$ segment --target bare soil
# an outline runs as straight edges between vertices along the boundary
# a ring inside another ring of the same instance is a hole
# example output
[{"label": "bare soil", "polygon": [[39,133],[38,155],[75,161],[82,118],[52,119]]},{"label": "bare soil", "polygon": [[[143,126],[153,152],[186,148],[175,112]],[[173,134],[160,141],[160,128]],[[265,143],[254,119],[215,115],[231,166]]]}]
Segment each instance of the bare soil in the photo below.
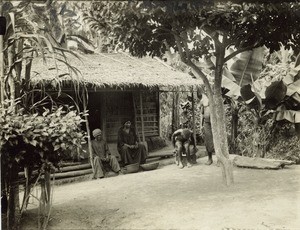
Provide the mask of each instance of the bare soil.
[{"label": "bare soil", "polygon": [[[262,170],[234,168],[235,186],[227,187],[222,183],[221,170],[215,163],[210,166],[205,165],[206,158],[200,158],[197,165],[190,168],[179,169],[175,164],[160,167],[156,170],[124,175],[97,180],[92,180],[63,185],[55,187],[53,207],[48,229],[192,229],[300,229],[300,188],[299,184],[300,172],[300,166],[293,165],[280,170]],[[37,229],[36,215],[38,210],[36,204],[31,204],[30,209],[26,212],[22,225],[22,229]]]}]

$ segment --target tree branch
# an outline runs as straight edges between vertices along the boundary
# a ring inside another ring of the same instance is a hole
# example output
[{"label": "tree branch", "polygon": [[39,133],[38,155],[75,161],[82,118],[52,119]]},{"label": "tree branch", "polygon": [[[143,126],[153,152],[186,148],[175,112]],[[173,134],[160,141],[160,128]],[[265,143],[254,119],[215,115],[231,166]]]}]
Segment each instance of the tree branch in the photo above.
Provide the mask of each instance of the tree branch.
[{"label": "tree branch", "polygon": [[215,78],[215,82],[214,80],[215,86],[215,90],[221,90],[222,80],[222,72],[223,66],[225,62],[224,61],[225,51],[225,47],[221,42],[220,45],[216,46],[216,61]]},{"label": "tree branch", "polygon": [[238,54],[248,50],[253,50],[251,49],[255,48],[255,46],[249,46],[242,48],[235,51],[230,54],[224,58],[224,63],[225,63],[232,58]]},{"label": "tree branch", "polygon": [[[210,95],[212,95],[212,89],[209,82],[207,77],[206,76],[200,69],[200,68],[195,65],[191,60],[191,58],[187,58],[187,55],[184,53],[180,38],[182,38],[176,34],[174,34],[175,39],[182,62],[183,62],[194,70],[197,74],[202,80],[204,84],[209,92]],[[188,55],[190,55],[187,44],[188,43],[184,44],[187,52],[188,52]]]},{"label": "tree branch", "polygon": [[181,44],[180,36],[176,34],[174,34],[175,39],[177,47],[178,47],[178,51],[180,55],[181,61],[184,63],[186,63],[186,56],[183,50],[183,48]]},{"label": "tree branch", "polygon": [[217,35],[218,34],[213,35],[212,33],[216,31],[213,30],[213,32],[208,31],[211,30],[207,27],[203,27],[202,30],[212,38],[215,43],[216,47],[217,46],[221,45],[221,42],[218,40]]}]

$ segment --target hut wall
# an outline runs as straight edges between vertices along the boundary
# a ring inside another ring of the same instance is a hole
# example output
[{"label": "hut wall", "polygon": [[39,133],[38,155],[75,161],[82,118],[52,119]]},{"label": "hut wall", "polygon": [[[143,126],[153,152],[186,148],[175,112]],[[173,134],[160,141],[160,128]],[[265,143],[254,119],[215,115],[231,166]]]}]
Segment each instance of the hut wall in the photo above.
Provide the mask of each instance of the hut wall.
[{"label": "hut wall", "polygon": [[130,92],[107,92],[106,94],[105,92],[106,100],[106,138],[108,142],[115,142],[117,141],[117,137],[118,131],[124,121],[129,120],[133,121],[134,114],[133,111],[132,93]]},{"label": "hut wall", "polygon": [[[136,117],[137,123],[138,135],[142,138],[141,128],[141,124],[140,107],[138,97],[138,93],[134,92],[105,92],[106,102],[106,113],[105,117],[106,121],[105,131],[106,138],[108,142],[117,142],[117,137],[118,131],[124,121],[130,120],[134,123],[134,118],[133,97],[134,97],[137,115]],[[142,93],[143,104],[144,122],[145,137],[159,136],[159,124],[158,101],[158,92],[147,92],[149,91]]]},{"label": "hut wall", "polygon": [[[158,93],[156,92],[142,92],[143,107],[143,111],[144,129],[145,137],[148,137],[159,136],[159,102]],[[141,118],[141,108],[139,103],[136,103],[137,111],[137,123],[138,133],[140,137],[142,137]],[[138,102],[138,97],[136,97],[135,101]]]},{"label": "hut wall", "polygon": [[[141,123],[139,96],[139,91],[98,91],[98,92],[89,92],[89,99],[88,108],[90,116],[89,117],[90,129],[101,128],[105,137],[108,142],[116,142],[118,131],[124,121],[129,120],[133,123],[135,122],[135,117],[133,105],[133,100],[135,100],[136,111],[137,115],[136,118],[138,134],[142,140]],[[159,136],[159,107],[158,92],[146,91],[142,92],[143,107],[144,129],[146,138],[149,137]]]}]

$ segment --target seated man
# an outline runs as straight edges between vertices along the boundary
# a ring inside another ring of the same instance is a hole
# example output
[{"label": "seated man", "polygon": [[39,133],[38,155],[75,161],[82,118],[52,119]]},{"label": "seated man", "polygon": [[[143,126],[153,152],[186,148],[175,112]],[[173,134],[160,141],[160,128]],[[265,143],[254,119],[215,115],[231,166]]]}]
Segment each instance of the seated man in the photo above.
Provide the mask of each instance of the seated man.
[{"label": "seated man", "polygon": [[146,160],[148,154],[145,145],[141,143],[138,143],[137,136],[135,132],[131,127],[131,123],[130,121],[126,121],[123,126],[119,129],[118,134],[118,150],[120,154],[122,161],[123,165],[125,166],[129,164],[137,163],[144,164]]},{"label": "seated man", "polygon": [[[196,143],[193,136],[193,132],[186,128],[182,128],[184,129],[179,129],[174,132],[171,139],[173,144],[174,148],[177,148],[177,156],[178,161],[176,161],[180,168],[184,168],[183,161],[182,157],[185,155],[187,156],[187,166],[189,167],[193,166],[190,164],[195,164],[196,162],[196,151],[197,153]],[[193,159],[191,158],[190,145],[193,144],[194,148],[193,155]]]},{"label": "seated man", "polygon": [[109,167],[114,172],[120,174],[122,174],[119,164],[115,156],[112,156],[110,152],[107,144],[105,140],[103,140],[102,135],[102,131],[99,129],[95,129],[92,133],[95,139],[91,141],[92,146],[93,156],[94,172],[93,179],[102,178],[104,178],[105,168],[104,170],[104,165]]}]

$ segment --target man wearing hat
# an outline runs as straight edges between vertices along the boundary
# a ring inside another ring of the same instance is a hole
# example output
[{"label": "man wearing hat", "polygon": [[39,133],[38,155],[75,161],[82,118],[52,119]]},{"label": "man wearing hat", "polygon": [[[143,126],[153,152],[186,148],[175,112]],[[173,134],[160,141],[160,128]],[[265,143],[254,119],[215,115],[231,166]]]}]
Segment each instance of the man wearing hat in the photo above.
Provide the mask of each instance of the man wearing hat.
[{"label": "man wearing hat", "polygon": [[105,140],[103,140],[102,135],[102,131],[99,129],[95,129],[92,133],[95,139],[91,141],[93,154],[94,172],[93,179],[101,178],[105,178],[104,177],[105,170],[103,165],[105,165],[109,166],[112,171],[119,174],[122,174],[119,164],[115,156],[112,156],[110,152],[107,144]]}]

